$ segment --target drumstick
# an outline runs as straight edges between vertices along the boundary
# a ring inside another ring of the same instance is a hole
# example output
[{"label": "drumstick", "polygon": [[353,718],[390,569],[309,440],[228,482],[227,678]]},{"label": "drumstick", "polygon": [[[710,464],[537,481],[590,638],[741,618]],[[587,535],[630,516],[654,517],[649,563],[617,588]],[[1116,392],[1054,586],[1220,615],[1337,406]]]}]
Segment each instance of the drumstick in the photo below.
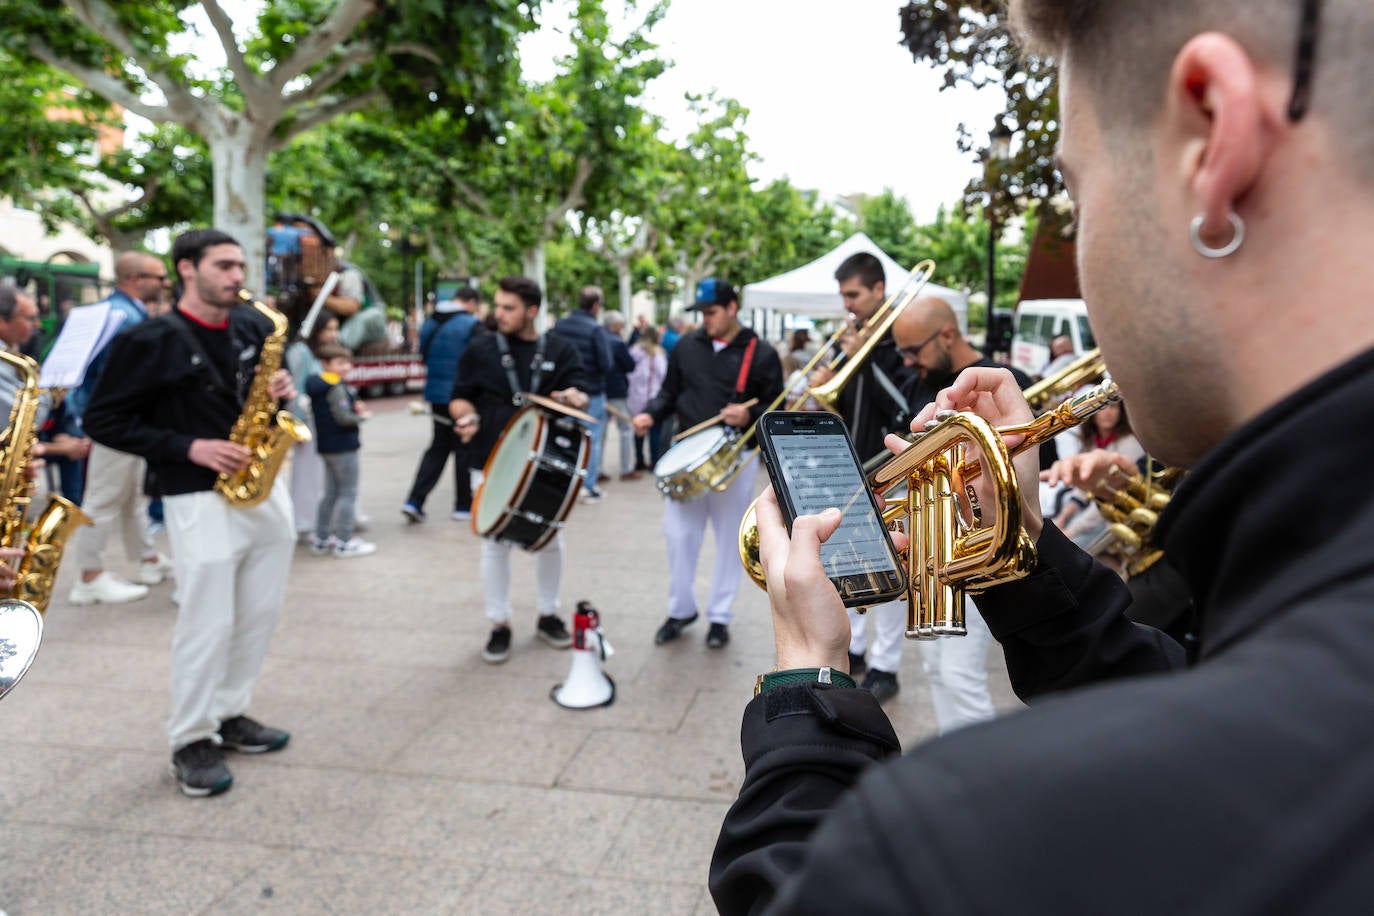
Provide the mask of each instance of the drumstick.
[{"label": "drumstick", "polygon": [[[673,442],[676,442],[688,436],[714,425],[720,421],[723,416],[722,412],[686,430],[680,432],[674,436]],[[758,398],[752,398],[745,402],[743,402],[738,406],[747,407],[751,407],[758,403]]]},{"label": "drumstick", "polygon": [[605,408],[609,414],[626,422],[629,423],[633,420],[630,415],[616,407],[608,403]]}]

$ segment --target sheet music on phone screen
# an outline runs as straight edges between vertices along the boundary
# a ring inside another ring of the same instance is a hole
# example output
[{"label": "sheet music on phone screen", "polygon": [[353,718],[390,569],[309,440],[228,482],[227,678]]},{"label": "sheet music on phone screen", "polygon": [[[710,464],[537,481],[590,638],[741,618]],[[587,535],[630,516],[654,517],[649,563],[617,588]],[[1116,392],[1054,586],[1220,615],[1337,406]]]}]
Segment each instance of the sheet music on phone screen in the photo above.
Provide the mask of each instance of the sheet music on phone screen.
[{"label": "sheet music on phone screen", "polygon": [[885,528],[882,523],[842,421],[835,417],[817,413],[775,412],[765,417],[764,448],[776,486],[781,476],[779,499],[789,523],[798,515],[817,514],[830,507],[840,508],[843,516],[838,530],[821,546],[821,561],[826,573],[846,599],[871,598],[901,589],[900,567]]}]

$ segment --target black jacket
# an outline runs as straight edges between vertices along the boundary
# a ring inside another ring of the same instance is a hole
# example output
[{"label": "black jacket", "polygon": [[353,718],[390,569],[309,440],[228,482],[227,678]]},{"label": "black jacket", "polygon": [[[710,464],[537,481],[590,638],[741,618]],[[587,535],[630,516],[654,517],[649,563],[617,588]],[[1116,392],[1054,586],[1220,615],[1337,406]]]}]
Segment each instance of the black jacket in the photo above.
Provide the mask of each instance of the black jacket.
[{"label": "black jacket", "polygon": [[[756,398],[759,402],[749,409],[751,421],[756,421],[781,392],[783,383],[781,364],[775,350],[746,327],[741,327],[739,332],[719,353],[715,352],[711,339],[701,328],[683,335],[669,355],[666,376],[658,393],[645,409],[658,423],[676,412],[680,429],[687,429],[717,414],[726,404]],[[749,341],[756,339],[757,343],[742,396],[735,396],[737,382]]]},{"label": "black jacket", "polygon": [[604,382],[605,393],[608,399],[625,399],[629,392],[628,374],[635,369],[635,361],[625,341],[607,331],[606,334],[612,358],[612,367],[605,377]]},{"label": "black jacket", "polygon": [[912,413],[902,389],[908,385],[915,373],[904,365],[904,360],[889,337],[875,345],[870,355],[841,392],[838,400],[839,412],[846,423],[860,459],[866,460],[885,450],[883,439],[889,432],[907,432]]},{"label": "black jacket", "polygon": [[[497,442],[505,426],[517,411],[508,377],[502,366],[496,331],[473,337],[460,359],[451,399],[464,399],[476,406],[481,424],[468,449],[474,467],[481,467]],[[572,344],[558,335],[546,334],[540,383],[532,392],[546,396],[556,391],[572,387],[585,391],[585,375],[577,351]],[[530,391],[534,373],[533,363],[537,352],[537,342],[506,338],[514,361],[513,367],[522,391]]]},{"label": "black jacket", "polygon": [[1049,526],[1040,540],[1039,572],[983,594],[978,607],[1003,646],[1017,694],[1034,701],[1032,709],[925,743],[900,759],[888,721],[867,692],[807,685],[770,691],[748,705],[743,725],[746,782],[723,827],[711,871],[711,890],[722,912],[1153,913],[1354,912],[1366,910],[1374,888],[1374,495],[1367,459],[1374,446],[1374,353],[1370,351],[1295,393],[1220,443],[1179,487],[1157,533],[1196,596],[1202,623],[1199,663],[1185,668],[1182,648],[1159,632],[1127,621],[1125,587]]},{"label": "black jacket", "polygon": [[605,376],[613,367],[609,336],[601,327],[594,316],[585,310],[578,308],[557,321],[552,330],[553,334],[563,338],[576,349],[584,370],[584,386],[577,386],[589,395],[605,394]]},{"label": "black jacket", "polygon": [[141,323],[118,335],[109,346],[104,368],[84,414],[84,429],[92,439],[117,450],[138,455],[148,460],[150,473],[156,477],[160,494],[167,496],[213,489],[217,472],[190,462],[187,455],[193,439],[227,439],[239,415],[256,370],[262,344],[272,329],[266,318],[250,308],[240,307],[230,310],[227,333],[207,335],[214,350],[204,352],[213,364],[236,368],[232,374],[216,370],[186,342],[185,334],[197,334],[193,321],[176,310]]}]

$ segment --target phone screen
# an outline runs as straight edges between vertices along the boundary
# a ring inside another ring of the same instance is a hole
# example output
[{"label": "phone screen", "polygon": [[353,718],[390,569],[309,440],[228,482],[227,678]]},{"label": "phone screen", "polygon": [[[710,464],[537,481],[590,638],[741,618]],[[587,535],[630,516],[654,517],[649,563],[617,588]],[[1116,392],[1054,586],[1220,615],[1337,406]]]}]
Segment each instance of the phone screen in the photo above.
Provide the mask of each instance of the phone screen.
[{"label": "phone screen", "polygon": [[896,597],[905,586],[896,555],[842,421],[838,417],[815,413],[775,412],[764,416],[765,454],[789,526],[797,515],[816,514],[830,507],[841,509],[842,519],[838,529],[821,547],[822,567],[847,604],[863,604],[874,599]]}]

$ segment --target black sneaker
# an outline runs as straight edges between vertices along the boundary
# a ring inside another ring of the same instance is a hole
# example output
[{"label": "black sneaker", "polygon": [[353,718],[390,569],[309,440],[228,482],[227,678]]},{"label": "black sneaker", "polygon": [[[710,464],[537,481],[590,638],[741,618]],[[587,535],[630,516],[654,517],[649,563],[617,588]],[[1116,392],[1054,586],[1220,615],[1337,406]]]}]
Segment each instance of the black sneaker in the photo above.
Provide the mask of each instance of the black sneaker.
[{"label": "black sneaker", "polygon": [[896,696],[900,689],[896,674],[876,669],[870,669],[860,685],[864,689],[869,690],[881,704]]},{"label": "black sneaker", "polygon": [[681,619],[668,617],[656,633],[654,640],[656,644],[663,644],[676,640],[681,634],[682,630],[697,620],[699,614],[695,613],[690,617]]},{"label": "black sneaker", "polygon": [[290,736],[288,732],[264,725],[246,716],[241,715],[222,722],[219,731],[223,747],[245,753],[264,753],[279,750],[288,743]]},{"label": "black sneaker", "polygon": [[171,771],[183,793],[191,797],[203,797],[218,794],[230,788],[234,778],[224,763],[222,750],[212,739],[206,738],[192,743],[174,752],[171,761]]},{"label": "black sneaker", "polygon": [[573,640],[562,619],[556,615],[540,615],[537,626],[536,635],[550,646],[561,649],[568,648],[572,645]]},{"label": "black sneaker", "polygon": [[713,649],[719,649],[724,647],[729,642],[730,638],[727,624],[712,622],[710,626],[705,642],[707,647]]},{"label": "black sneaker", "polygon": [[509,627],[494,627],[482,652],[483,661],[493,664],[499,664],[505,662],[509,656],[511,637],[511,631]]},{"label": "black sneaker", "polygon": [[857,654],[849,651],[848,655],[849,663],[849,673],[851,677],[856,677],[867,670],[866,662],[863,654]]},{"label": "black sneaker", "polygon": [[406,502],[401,509],[401,513],[407,520],[411,524],[417,524],[425,521],[425,514],[421,508],[414,503]]}]

